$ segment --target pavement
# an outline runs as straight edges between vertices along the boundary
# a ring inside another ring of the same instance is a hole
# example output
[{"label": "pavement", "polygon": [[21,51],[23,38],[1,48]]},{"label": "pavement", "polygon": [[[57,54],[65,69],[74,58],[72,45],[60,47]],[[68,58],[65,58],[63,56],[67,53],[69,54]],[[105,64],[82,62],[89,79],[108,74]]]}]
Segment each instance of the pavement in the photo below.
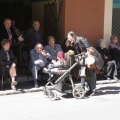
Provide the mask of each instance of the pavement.
[{"label": "pavement", "polygon": [[[39,82],[38,80],[39,88],[34,88],[34,84],[32,76],[31,75],[28,82],[27,77],[28,76],[23,75],[25,76],[18,76],[17,81],[18,81],[17,90],[11,90],[10,86],[10,82],[9,80],[5,81],[4,80],[4,84],[3,88],[0,88],[0,96],[7,95],[19,94],[24,93],[34,92],[43,91],[44,89],[45,84],[47,83],[47,79],[43,77],[43,80],[39,80]],[[106,80],[102,79],[104,80],[98,80],[96,84],[99,85],[104,84],[108,84],[117,83],[119,82],[120,84],[120,81],[116,80]]]}]

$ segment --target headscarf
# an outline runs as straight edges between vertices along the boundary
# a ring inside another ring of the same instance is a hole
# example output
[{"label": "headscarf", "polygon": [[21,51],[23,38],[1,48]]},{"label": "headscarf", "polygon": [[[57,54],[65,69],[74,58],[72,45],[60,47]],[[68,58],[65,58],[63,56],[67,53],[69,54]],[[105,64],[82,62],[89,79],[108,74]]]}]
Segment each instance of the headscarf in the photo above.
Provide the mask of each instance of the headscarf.
[{"label": "headscarf", "polygon": [[59,59],[64,58],[64,52],[63,51],[60,51],[57,53],[57,57],[61,58]]}]

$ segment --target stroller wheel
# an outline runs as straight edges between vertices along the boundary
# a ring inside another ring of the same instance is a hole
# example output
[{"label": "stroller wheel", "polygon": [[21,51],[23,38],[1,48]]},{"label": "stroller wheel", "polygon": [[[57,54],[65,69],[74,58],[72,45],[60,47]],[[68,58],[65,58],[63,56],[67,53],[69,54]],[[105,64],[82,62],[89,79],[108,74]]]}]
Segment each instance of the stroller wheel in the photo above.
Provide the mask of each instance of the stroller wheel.
[{"label": "stroller wheel", "polygon": [[84,88],[83,88],[79,86],[80,87],[75,87],[73,90],[73,95],[76,99],[80,99],[84,97],[85,93],[85,92]]},{"label": "stroller wheel", "polygon": [[57,94],[53,92],[50,90],[48,94],[49,99],[53,101],[57,99]]}]

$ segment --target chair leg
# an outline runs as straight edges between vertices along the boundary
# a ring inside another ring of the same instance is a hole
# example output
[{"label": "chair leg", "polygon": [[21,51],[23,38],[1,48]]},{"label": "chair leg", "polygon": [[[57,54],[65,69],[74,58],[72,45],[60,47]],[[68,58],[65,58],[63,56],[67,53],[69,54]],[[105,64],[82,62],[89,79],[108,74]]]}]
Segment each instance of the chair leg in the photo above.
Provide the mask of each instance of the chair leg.
[{"label": "chair leg", "polygon": [[2,75],[1,86],[2,89],[3,87],[3,81],[4,83],[3,79],[4,80]]}]

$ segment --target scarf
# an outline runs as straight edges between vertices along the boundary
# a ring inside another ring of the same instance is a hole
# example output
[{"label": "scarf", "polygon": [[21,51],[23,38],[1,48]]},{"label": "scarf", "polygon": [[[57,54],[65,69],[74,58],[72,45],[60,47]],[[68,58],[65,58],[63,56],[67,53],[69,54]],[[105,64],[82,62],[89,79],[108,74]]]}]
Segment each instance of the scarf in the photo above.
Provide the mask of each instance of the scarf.
[{"label": "scarf", "polygon": [[118,44],[110,44],[111,48],[115,48],[119,50],[120,50],[120,45]]}]

